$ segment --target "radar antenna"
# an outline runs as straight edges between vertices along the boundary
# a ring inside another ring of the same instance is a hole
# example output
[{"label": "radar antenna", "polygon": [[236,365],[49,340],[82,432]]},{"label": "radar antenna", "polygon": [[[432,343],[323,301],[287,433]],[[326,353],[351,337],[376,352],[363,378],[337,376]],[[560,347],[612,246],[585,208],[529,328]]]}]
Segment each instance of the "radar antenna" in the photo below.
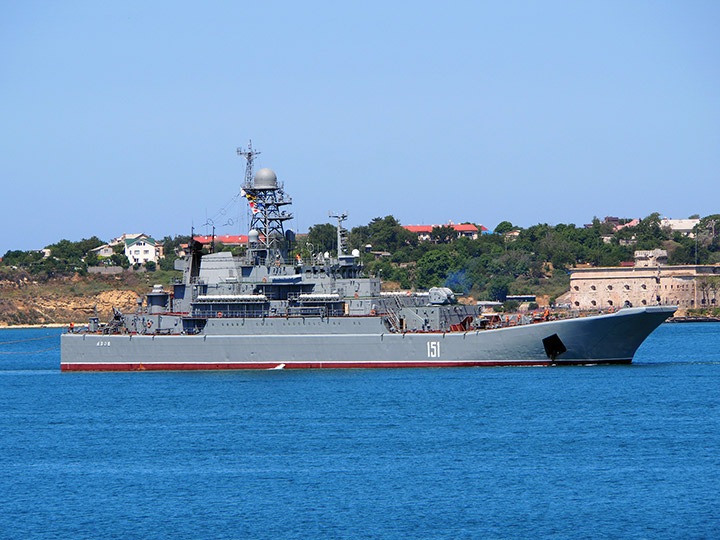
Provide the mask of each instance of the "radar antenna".
[{"label": "radar antenna", "polygon": [[247,160],[244,183],[243,187],[247,188],[252,186],[253,177],[253,173],[254,157],[262,153],[259,151],[253,150],[252,146],[252,142],[250,138],[247,150],[246,150],[241,147],[237,148],[237,154],[243,157]]}]

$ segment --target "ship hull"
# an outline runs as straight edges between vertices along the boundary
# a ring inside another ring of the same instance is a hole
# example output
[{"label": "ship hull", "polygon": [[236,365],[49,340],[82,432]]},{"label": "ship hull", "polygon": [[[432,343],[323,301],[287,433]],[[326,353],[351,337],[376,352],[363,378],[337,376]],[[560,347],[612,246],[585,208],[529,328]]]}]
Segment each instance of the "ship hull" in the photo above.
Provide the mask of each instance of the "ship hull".
[{"label": "ship hull", "polygon": [[674,312],[674,308],[663,307],[626,308],[612,314],[561,320],[487,330],[439,333],[391,333],[367,330],[369,326],[345,327],[349,318],[338,318],[335,333],[270,333],[235,333],[235,327],[224,333],[167,336],[131,334],[108,335],[87,333],[81,334],[64,334],[61,338],[61,367],[62,371],[201,370],[435,367],[486,366],[531,366],[597,364],[628,364],[645,338]]}]

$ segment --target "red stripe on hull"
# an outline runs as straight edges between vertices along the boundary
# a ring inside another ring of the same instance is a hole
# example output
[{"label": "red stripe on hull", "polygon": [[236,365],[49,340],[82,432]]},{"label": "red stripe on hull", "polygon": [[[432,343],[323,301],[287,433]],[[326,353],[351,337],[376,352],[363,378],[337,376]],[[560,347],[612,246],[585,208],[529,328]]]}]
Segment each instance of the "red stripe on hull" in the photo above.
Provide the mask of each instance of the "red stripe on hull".
[{"label": "red stripe on hull", "polygon": [[121,364],[117,363],[69,364],[61,364],[61,371],[65,372],[74,371],[170,371],[193,370],[258,370],[283,369],[360,369],[393,368],[446,367],[481,367],[522,366],[552,366],[602,364],[631,364],[631,359],[614,359],[610,360],[573,360],[552,362],[548,360],[542,361],[459,361],[439,362],[419,361],[397,362],[338,362],[256,363],[151,363],[147,364],[137,363]]}]

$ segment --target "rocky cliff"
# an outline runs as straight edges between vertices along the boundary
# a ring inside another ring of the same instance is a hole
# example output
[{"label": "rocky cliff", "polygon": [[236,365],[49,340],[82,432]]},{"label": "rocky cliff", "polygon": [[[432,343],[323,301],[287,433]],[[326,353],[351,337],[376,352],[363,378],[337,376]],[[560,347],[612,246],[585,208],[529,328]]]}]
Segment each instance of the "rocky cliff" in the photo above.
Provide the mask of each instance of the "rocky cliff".
[{"label": "rocky cliff", "polygon": [[146,283],[134,276],[117,277],[77,276],[55,278],[43,281],[37,281],[26,275],[19,275],[11,279],[0,279],[0,326],[61,323],[66,324],[71,322],[84,323],[91,316],[97,313],[101,321],[107,321],[112,315],[113,307],[125,312],[131,311],[137,308],[137,301],[148,288]]}]

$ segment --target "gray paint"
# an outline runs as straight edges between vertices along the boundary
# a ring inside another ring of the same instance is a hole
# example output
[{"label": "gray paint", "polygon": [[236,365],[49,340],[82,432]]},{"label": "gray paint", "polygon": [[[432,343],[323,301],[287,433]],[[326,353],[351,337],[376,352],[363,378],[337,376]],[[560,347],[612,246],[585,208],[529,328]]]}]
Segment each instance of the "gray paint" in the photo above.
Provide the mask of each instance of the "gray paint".
[{"label": "gray paint", "polygon": [[[567,350],[552,360],[559,362],[605,362],[630,361],[639,345],[675,308],[652,307],[622,310],[614,314],[537,323],[526,317],[516,326],[490,329],[479,305],[459,305],[450,289],[437,288],[425,293],[382,294],[379,278],[365,277],[357,256],[341,252],[335,260],[313,257],[314,261],[298,261],[287,255],[293,235],[273,237],[261,249],[255,244],[244,258],[225,252],[201,255],[200,246],[191,240],[187,257],[175,265],[184,274],[171,293],[157,286],[146,298],[146,304],[134,313],[118,314],[107,325],[91,324],[87,330],[61,336],[61,362],[64,369],[107,369],[144,366],[228,368],[239,367],[368,367],[378,365],[439,365],[496,363],[507,364],[545,364],[551,361],[542,340],[556,334]],[[288,215],[283,209],[290,199],[271,196],[278,187],[273,171],[263,170],[254,179],[267,193],[253,221],[274,220],[280,229]],[[338,243],[343,237],[343,214],[338,217]]]},{"label": "gray paint", "polygon": [[644,338],[672,313],[672,307],[627,308],[610,315],[571,319],[489,330],[439,333],[383,333],[378,317],[304,318],[212,321],[201,335],[140,335],[64,334],[61,339],[63,364],[145,364],[160,363],[191,364],[206,363],[209,369],[216,363],[255,363],[261,368],[268,364],[283,364],[289,368],[295,363],[312,364],[316,367],[331,363],[348,365],[361,363],[478,362],[517,364],[530,363],[543,364],[549,361],[541,340],[556,333],[568,349],[556,362],[598,363],[631,360]]}]

